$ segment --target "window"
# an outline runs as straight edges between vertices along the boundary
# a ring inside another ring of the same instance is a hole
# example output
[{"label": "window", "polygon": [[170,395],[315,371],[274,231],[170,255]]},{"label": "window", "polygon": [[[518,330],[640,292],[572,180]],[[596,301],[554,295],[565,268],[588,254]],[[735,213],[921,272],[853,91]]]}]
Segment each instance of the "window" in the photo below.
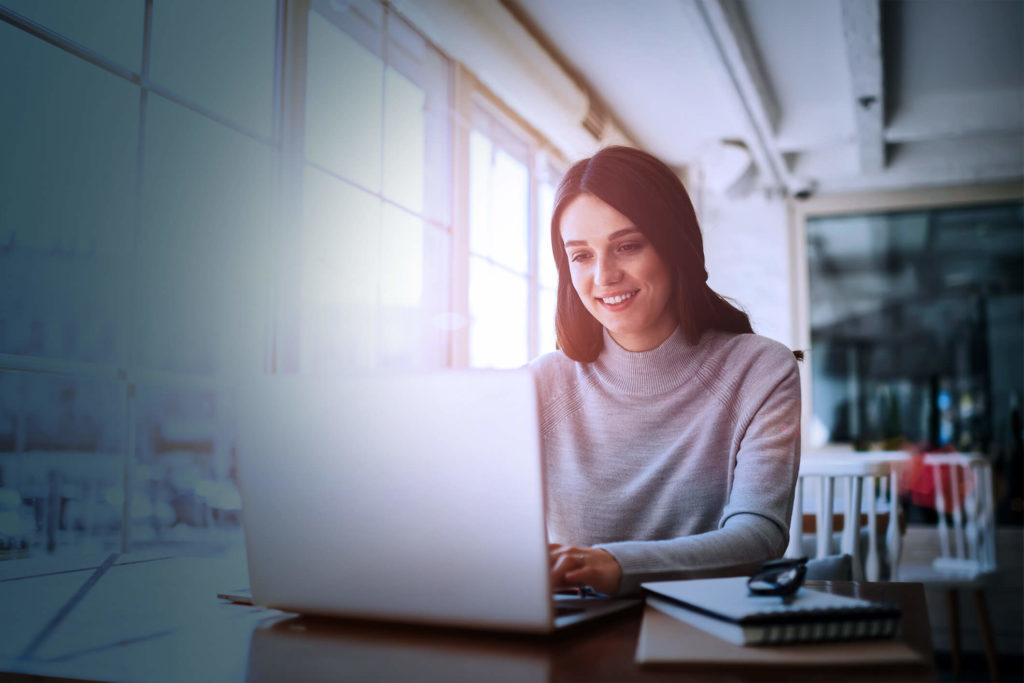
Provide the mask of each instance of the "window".
[{"label": "window", "polygon": [[982,453],[993,462],[1000,487],[1009,493],[1002,500],[1021,500],[1020,478],[1013,473],[1019,462],[1021,412],[1024,395],[1024,251],[1024,204],[1013,201],[928,209],[813,217],[806,220],[809,278],[813,418],[809,429],[812,445],[843,441],[859,447],[943,449]]},{"label": "window", "polygon": [[814,428],[831,442],[885,442],[896,447],[907,441],[988,451],[1010,448],[1013,435],[1009,414],[1022,398],[1024,369],[1019,349],[1024,348],[1024,291],[1021,244],[1024,239],[1024,205],[1012,204],[813,218],[807,224],[814,410]]},{"label": "window", "polygon": [[476,366],[517,366],[527,362],[527,335],[530,217],[530,175],[527,167],[529,150],[480,109],[474,110],[474,126],[470,136],[470,211],[469,234],[470,268],[469,290],[470,344],[470,364]]},{"label": "window", "polygon": [[450,64],[403,19],[375,3],[356,3],[339,10],[329,3],[314,3],[308,15],[304,161],[298,306],[301,311],[298,368],[304,372],[345,371],[383,367],[437,367],[448,363],[451,301],[448,271],[451,244],[450,133]]},{"label": "window", "polygon": [[469,365],[480,367],[519,367],[540,353],[554,350],[554,290],[557,284],[557,275],[550,249],[549,227],[554,193],[553,181],[555,176],[535,138],[509,121],[502,121],[495,109],[476,103],[472,112],[473,125],[469,135]]}]

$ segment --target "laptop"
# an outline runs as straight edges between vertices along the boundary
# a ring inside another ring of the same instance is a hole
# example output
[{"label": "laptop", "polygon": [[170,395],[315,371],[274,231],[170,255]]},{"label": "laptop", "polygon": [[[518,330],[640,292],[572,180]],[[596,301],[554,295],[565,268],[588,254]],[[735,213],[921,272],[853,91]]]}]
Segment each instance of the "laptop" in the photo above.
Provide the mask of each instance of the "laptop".
[{"label": "laptop", "polygon": [[238,398],[238,467],[252,602],[302,614],[376,619],[511,631],[548,633],[640,604],[634,600],[554,595],[550,582],[536,392],[529,370],[502,371],[444,371],[350,377],[270,375],[242,386]]}]

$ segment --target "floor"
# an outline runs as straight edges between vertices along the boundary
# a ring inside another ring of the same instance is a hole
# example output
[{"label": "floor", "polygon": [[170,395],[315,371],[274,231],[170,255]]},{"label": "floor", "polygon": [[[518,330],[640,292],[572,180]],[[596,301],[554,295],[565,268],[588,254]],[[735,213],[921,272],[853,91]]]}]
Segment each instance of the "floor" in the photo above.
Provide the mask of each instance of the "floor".
[{"label": "floor", "polygon": [[[998,527],[996,534],[996,561],[999,569],[984,590],[995,639],[995,651],[1000,655],[1009,658],[1007,667],[1001,667],[1009,672],[1020,672],[1020,661],[1024,651],[1024,529],[1018,526]],[[945,652],[948,661],[950,627],[946,594],[942,589],[925,585],[925,592],[932,629],[932,642],[937,652]],[[961,591],[959,595],[960,630],[964,652],[978,653],[978,672],[985,672],[982,640],[979,634],[977,617],[969,591]],[[935,555],[936,536],[928,528],[910,525],[904,537],[903,560],[910,564],[918,564]],[[1019,674],[1015,677],[1001,676],[1004,681],[1024,682],[1024,677]],[[961,680],[988,680],[986,677]]]},{"label": "floor", "polygon": [[[950,654],[945,651],[936,651],[937,680],[939,683],[952,682],[987,682],[992,680],[983,653],[965,653],[962,658],[961,671],[959,675],[954,675],[951,666]],[[1006,683],[1021,683],[1024,679],[1024,657],[1017,655],[1004,655],[999,657],[998,663],[1000,680]]]},{"label": "floor", "polygon": [[[988,606],[996,639],[1000,680],[1006,683],[1024,683],[1024,528],[1010,526],[997,529],[997,562],[1000,570],[986,592]],[[982,648],[973,607],[967,595],[961,595],[961,637],[963,641],[962,667],[959,676],[953,675],[949,650],[949,626],[947,622],[945,598],[943,591],[925,588],[936,656],[937,680],[941,682],[976,682],[992,680]],[[904,538],[904,560],[933,556],[935,549],[934,535],[928,528],[911,525]]]}]

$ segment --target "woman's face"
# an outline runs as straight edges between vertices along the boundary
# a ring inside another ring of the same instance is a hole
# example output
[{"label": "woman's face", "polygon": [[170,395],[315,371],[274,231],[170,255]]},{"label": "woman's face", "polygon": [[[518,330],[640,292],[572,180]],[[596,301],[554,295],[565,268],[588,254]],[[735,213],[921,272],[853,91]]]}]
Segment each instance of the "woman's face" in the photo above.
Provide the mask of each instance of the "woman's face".
[{"label": "woman's face", "polygon": [[619,345],[630,351],[646,351],[657,347],[674,332],[677,321],[671,304],[671,276],[669,270],[648,240],[628,218],[606,203],[591,194],[582,194],[570,202],[562,214],[560,228],[574,288],[586,308],[604,327]]}]

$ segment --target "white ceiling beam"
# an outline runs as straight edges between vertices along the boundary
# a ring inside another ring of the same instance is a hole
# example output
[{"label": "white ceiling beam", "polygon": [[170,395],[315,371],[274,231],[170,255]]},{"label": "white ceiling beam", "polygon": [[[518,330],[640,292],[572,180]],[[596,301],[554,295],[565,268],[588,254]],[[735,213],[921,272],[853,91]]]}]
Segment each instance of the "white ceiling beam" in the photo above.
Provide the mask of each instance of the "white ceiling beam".
[{"label": "white ceiling beam", "polygon": [[889,168],[880,173],[848,175],[823,178],[817,190],[818,194],[847,193],[851,192],[897,190],[912,188],[980,185],[1001,182],[1015,182],[1019,184],[1021,169],[1020,163],[1003,163],[990,163],[984,166],[968,166],[953,164],[925,169],[901,166],[897,168]]},{"label": "white ceiling beam", "polygon": [[780,137],[777,141],[777,146],[781,154],[796,154],[825,149],[855,145],[859,142],[853,134],[844,135],[836,132],[824,132],[818,133],[809,130],[806,134],[799,136],[792,136]]},{"label": "white ceiling beam", "polygon": [[787,189],[790,181],[787,164],[773,142],[779,125],[780,111],[775,94],[766,77],[764,68],[754,49],[754,42],[737,0],[697,0],[697,14],[705,27],[730,83],[750,124],[755,138],[752,152],[758,165],[776,186]]},{"label": "white ceiling beam", "polygon": [[861,171],[858,166],[856,149],[852,146],[844,150],[818,150],[799,155],[793,172],[819,179],[818,192],[826,193],[907,187],[989,183],[1020,178],[1024,164],[1024,135],[1019,132],[1007,135],[966,138],[949,138],[894,145],[885,168],[871,173]]},{"label": "white ceiling beam", "polygon": [[948,138],[959,138],[981,135],[1021,134],[1024,130],[1022,115],[1024,111],[1024,92],[1016,88],[996,90],[921,94],[898,106],[892,114],[885,132],[885,140],[893,143],[914,142]]},{"label": "white ceiling beam", "polygon": [[841,0],[842,30],[852,89],[851,97],[858,139],[858,154],[861,170],[867,173],[879,172],[885,165],[885,144],[883,136],[884,101],[880,6],[879,0]]}]

